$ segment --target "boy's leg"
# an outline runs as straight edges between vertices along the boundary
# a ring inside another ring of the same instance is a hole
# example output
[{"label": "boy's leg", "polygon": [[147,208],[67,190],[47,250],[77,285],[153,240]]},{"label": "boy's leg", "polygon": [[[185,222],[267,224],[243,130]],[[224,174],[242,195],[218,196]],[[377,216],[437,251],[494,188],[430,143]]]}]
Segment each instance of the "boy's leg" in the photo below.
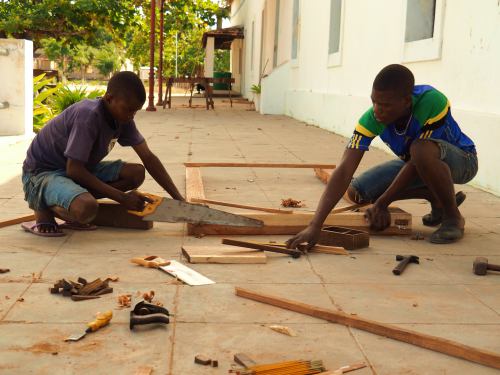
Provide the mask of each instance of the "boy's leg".
[{"label": "boy's leg", "polygon": [[[99,163],[93,171],[94,175],[102,181],[119,190],[124,192],[138,188],[144,182],[145,176],[145,170],[144,165],[132,163],[125,163],[120,160],[115,161],[107,161]],[[94,197],[98,199],[103,197],[102,195],[96,192],[91,192]]]}]

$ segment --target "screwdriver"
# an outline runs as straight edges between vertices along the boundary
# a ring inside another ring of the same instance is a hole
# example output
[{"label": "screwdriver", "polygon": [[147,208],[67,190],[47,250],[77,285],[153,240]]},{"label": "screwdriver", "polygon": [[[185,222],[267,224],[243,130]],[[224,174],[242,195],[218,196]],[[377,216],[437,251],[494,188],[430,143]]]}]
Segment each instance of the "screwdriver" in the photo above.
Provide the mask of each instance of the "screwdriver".
[{"label": "screwdriver", "polygon": [[111,310],[102,313],[98,313],[95,320],[87,324],[88,328],[82,333],[73,334],[64,340],[66,341],[77,341],[83,338],[87,333],[94,332],[107,325],[111,321],[113,314]]}]

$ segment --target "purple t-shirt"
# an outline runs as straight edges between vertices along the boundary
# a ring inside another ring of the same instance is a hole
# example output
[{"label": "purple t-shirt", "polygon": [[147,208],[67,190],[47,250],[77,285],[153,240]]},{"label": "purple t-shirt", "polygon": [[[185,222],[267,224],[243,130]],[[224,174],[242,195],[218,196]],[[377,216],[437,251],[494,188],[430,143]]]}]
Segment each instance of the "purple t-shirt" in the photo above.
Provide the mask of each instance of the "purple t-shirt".
[{"label": "purple t-shirt", "polygon": [[66,169],[67,159],[83,162],[88,169],[92,170],[111,150],[116,142],[123,146],[134,146],[143,142],[144,138],[137,129],[134,121],[120,124],[113,118],[105,106],[103,99],[83,100],[69,107],[56,117],[47,123],[34,139],[29,148],[23,166],[24,171],[35,173],[53,170]]}]

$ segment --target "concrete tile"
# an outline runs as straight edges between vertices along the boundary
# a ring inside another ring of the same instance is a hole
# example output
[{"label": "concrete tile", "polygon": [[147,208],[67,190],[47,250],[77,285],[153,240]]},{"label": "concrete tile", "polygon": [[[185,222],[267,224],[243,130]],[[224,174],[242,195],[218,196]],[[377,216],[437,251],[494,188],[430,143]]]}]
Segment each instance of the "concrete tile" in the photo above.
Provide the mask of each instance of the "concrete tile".
[{"label": "concrete tile", "polygon": [[85,329],[85,324],[63,324],[59,323],[49,324],[1,324],[2,336],[0,340],[0,372],[7,375],[14,374],[64,375],[71,374],[90,374],[94,375],[117,374],[133,375],[140,366],[150,366],[154,369],[154,373],[167,374],[170,364],[170,356],[172,335],[170,327],[156,327],[147,331],[137,332],[131,332],[127,324],[119,324],[112,321],[109,325],[77,342],[63,342],[67,336]]},{"label": "concrete tile", "polygon": [[[292,337],[277,333],[263,325],[253,324],[217,324],[177,323],[175,332],[176,342],[174,350],[174,361],[173,374],[218,374],[225,373],[232,367],[234,353],[243,352],[260,364],[273,363],[282,361],[302,359],[320,359],[328,369],[336,369],[345,365],[364,361],[363,353],[359,349],[346,328],[341,326],[326,323],[310,324],[286,324],[297,333],[297,337]],[[194,355],[203,353],[219,361],[219,368],[215,369],[194,364]],[[366,368],[356,372],[361,375],[372,374],[370,370]],[[289,348],[284,352],[283,347]]]},{"label": "concrete tile", "polygon": [[314,270],[320,277],[323,283],[339,283],[343,284],[350,283],[356,284],[367,283],[382,283],[386,285],[400,285],[404,284],[423,285],[446,284],[452,282],[449,278],[442,274],[441,269],[432,262],[422,258],[419,265],[415,264],[408,265],[403,275],[399,276],[393,275],[392,270],[399,262],[395,260],[395,255],[373,255],[363,252],[363,253],[350,256],[342,256],[310,253],[308,256]]},{"label": "concrete tile", "polygon": [[485,305],[493,310],[500,316],[500,292],[499,283],[496,283],[496,285],[470,285],[466,286],[466,290],[470,291],[474,295]]},{"label": "concrete tile", "polygon": [[[427,374],[431,375],[446,374],[461,374],[488,375],[498,374],[498,370],[446,355],[405,343],[357,330],[353,330],[354,335],[373,366],[375,372],[381,375],[404,374]],[[399,326],[420,332],[456,341],[468,345],[496,352],[500,352],[500,342],[498,338],[499,325],[456,325],[452,324],[412,325],[404,325]]]},{"label": "concrete tile", "polygon": [[23,303],[16,300],[21,297],[28,287],[28,285],[21,283],[14,283],[0,283],[0,321],[4,319],[4,318],[12,307],[17,303]]},{"label": "concrete tile", "polygon": [[54,254],[47,254],[31,253],[25,250],[19,249],[13,249],[11,250],[3,250],[0,254],[0,268],[7,268],[11,270],[8,273],[0,274],[0,283],[10,283],[14,282],[29,283],[33,279],[33,274],[37,274],[38,278],[41,272],[43,281],[43,271],[52,259]]},{"label": "concrete tile", "polygon": [[[123,253],[101,254],[103,255],[91,254],[92,255],[71,253],[65,254],[58,254],[48,266],[44,272],[44,278],[53,282],[63,278],[71,278],[76,279],[80,276],[89,279],[104,278],[110,275],[115,275],[119,276],[121,281],[129,283],[133,282],[164,283],[169,284],[175,282],[174,278],[164,272],[157,269],[147,268],[130,263],[131,257],[145,255],[142,251],[135,254]],[[153,254],[168,259],[172,257],[172,253],[158,251]]]},{"label": "concrete tile", "polygon": [[[276,323],[280,324],[297,323],[316,323],[318,319],[256,302],[236,296],[233,285],[223,284],[217,284],[206,286],[194,287],[180,286],[178,314],[177,320],[181,322],[196,323]],[[321,285],[302,284],[237,284],[239,286],[253,290],[289,298],[327,308],[332,306],[327,294]]]},{"label": "concrete tile", "polygon": [[333,301],[346,312],[357,314],[361,317],[387,323],[418,323],[451,324],[500,324],[500,317],[488,307],[477,303],[476,299],[461,285],[391,285],[379,283],[380,284],[338,284],[325,286]]},{"label": "concrete tile", "polygon": [[[500,287],[500,274],[493,272],[489,273],[485,276],[478,276],[473,273],[473,263],[476,256],[463,256],[444,255],[440,256],[435,256],[432,258],[436,266],[441,270],[442,274],[447,276],[454,284],[479,285],[491,285]],[[500,264],[500,256],[490,256],[488,259],[491,264]]]},{"label": "concrete tile", "polygon": [[132,307],[142,300],[142,295],[136,292],[147,292],[154,290],[156,299],[163,304],[169,311],[173,312],[176,285],[170,285],[163,283],[136,283],[132,284],[120,282],[110,283],[114,290],[114,293],[106,294],[97,299],[76,302],[59,294],[50,294],[49,289],[52,285],[47,283],[33,283],[23,295],[24,301],[18,303],[12,308],[3,321],[13,322],[36,323],[85,323],[92,320],[96,313],[109,310],[113,311],[113,322],[128,324],[130,320],[129,309],[122,309],[118,308],[117,297],[122,294],[132,294]]}]

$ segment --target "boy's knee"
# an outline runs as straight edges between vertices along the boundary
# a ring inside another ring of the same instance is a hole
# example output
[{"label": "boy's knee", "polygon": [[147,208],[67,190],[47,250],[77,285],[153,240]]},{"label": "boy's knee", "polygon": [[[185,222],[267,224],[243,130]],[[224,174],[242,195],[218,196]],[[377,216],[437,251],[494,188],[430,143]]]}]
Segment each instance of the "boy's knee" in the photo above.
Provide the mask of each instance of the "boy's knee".
[{"label": "boy's knee", "polygon": [[436,143],[431,140],[426,140],[418,139],[413,141],[410,147],[410,152],[411,160],[415,162],[423,162],[421,161],[437,158],[439,158],[440,154],[440,148]]},{"label": "boy's knee", "polygon": [[350,184],[346,192],[348,199],[353,202],[357,204],[363,203],[364,201],[364,200],[356,189],[351,185]]},{"label": "boy's knee", "polygon": [[129,181],[130,189],[134,189],[142,185],[145,179],[145,167],[140,164],[127,164],[124,166],[123,175],[124,178]]},{"label": "boy's knee", "polygon": [[98,210],[99,205],[96,199],[89,193],[84,193],[75,198],[71,204],[69,210],[70,214],[74,219],[77,223],[85,224],[89,223],[96,217]]}]

